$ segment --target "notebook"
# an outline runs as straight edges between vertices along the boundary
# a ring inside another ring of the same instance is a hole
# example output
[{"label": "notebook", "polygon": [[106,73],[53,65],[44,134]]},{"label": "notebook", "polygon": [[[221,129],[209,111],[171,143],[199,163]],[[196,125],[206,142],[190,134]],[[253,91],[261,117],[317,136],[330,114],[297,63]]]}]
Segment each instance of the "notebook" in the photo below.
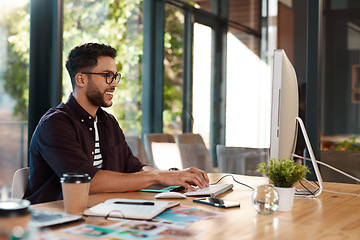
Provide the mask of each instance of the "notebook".
[{"label": "notebook", "polygon": [[213,185],[210,185],[209,187],[201,189],[199,187],[197,190],[193,191],[189,191],[184,194],[187,196],[206,196],[215,197],[233,188],[233,184],[217,184]]},{"label": "notebook", "polygon": [[29,225],[32,227],[39,228],[43,228],[56,226],[80,221],[84,221],[83,220],[82,216],[70,214],[56,212],[43,210],[33,209],[31,209],[31,214],[32,216]]},{"label": "notebook", "polygon": [[178,202],[160,201],[155,201],[135,199],[126,199],[117,198],[113,199],[110,199],[104,202],[94,206],[84,211],[84,216],[95,216],[108,218],[109,217],[116,218],[139,219],[145,220],[149,220],[155,217],[167,209],[175,206],[180,204]]}]

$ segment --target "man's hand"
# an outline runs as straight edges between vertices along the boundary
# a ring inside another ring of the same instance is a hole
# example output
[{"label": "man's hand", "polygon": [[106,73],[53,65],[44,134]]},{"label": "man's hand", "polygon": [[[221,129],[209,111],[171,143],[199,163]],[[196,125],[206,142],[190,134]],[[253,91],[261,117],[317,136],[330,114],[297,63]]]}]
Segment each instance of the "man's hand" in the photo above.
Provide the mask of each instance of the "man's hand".
[{"label": "man's hand", "polygon": [[170,186],[173,185],[179,185],[191,190],[195,190],[194,186],[198,186],[200,188],[204,188],[209,186],[209,180],[206,172],[197,168],[192,167],[177,171],[159,171],[159,183]]},{"label": "man's hand", "polygon": [[155,170],[154,168],[145,165],[139,172],[133,173],[123,173],[106,170],[99,170],[95,175],[91,181],[90,188],[90,194],[105,192],[122,192],[135,191],[149,186],[155,184],[161,184],[170,186],[179,185],[191,190],[195,190],[194,186],[204,188],[209,186],[209,180],[206,172],[194,167],[176,171]]}]

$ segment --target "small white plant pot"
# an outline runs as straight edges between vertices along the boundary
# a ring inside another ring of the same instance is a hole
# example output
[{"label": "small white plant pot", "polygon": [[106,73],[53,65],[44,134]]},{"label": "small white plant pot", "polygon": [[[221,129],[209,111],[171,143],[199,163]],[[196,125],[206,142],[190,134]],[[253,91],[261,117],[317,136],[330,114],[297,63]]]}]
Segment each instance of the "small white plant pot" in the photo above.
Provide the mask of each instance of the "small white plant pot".
[{"label": "small white plant pot", "polygon": [[279,197],[279,206],[277,210],[277,211],[286,212],[291,211],[293,205],[295,193],[295,187],[290,188],[276,187],[274,188],[277,190]]}]

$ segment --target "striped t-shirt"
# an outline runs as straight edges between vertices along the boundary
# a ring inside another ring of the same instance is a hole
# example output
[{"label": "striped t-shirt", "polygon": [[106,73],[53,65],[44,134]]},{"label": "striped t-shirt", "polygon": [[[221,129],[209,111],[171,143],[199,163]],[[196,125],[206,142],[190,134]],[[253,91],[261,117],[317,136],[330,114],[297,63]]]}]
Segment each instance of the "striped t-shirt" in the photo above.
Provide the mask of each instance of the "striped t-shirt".
[{"label": "striped t-shirt", "polygon": [[97,117],[96,115],[94,123],[95,135],[95,146],[94,157],[94,161],[93,166],[94,166],[101,169],[102,167],[103,160],[102,157],[100,150],[100,144],[98,131],[97,126]]}]

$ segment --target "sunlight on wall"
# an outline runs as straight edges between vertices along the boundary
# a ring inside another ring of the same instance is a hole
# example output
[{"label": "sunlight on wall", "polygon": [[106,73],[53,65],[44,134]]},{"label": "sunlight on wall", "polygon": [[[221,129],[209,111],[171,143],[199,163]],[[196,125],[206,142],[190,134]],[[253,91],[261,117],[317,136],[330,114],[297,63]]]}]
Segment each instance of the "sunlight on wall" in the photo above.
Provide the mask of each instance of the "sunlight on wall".
[{"label": "sunlight on wall", "polygon": [[209,147],[210,121],[210,98],[211,76],[211,28],[200,24],[194,23],[194,38],[193,69],[193,116],[194,120],[193,131],[194,133],[198,133],[202,136],[207,147]]},{"label": "sunlight on wall", "polygon": [[[227,72],[226,128],[226,145],[230,146],[253,147],[269,148],[270,136],[271,90],[271,70],[266,63],[262,62],[257,55],[233,35],[228,33]],[[205,26],[200,24],[194,24],[194,51],[193,74],[193,116],[194,120],[193,131],[202,135],[208,148],[209,145],[210,119],[211,63],[211,28]]]},{"label": "sunlight on wall", "polygon": [[271,100],[271,83],[270,70],[266,63],[262,62],[257,55],[233,35],[228,33],[227,72],[227,80],[226,123],[226,145],[230,146],[253,147],[269,147],[270,118]]}]

